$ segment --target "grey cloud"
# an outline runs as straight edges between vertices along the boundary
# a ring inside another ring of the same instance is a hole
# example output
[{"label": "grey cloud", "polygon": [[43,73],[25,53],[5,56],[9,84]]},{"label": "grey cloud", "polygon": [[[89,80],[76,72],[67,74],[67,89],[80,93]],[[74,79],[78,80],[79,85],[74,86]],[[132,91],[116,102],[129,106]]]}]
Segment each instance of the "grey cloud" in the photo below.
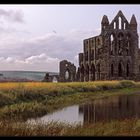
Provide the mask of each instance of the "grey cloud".
[{"label": "grey cloud", "polygon": [[[77,31],[75,30],[64,35],[56,34],[49,34],[42,36],[36,37],[26,40],[16,38],[12,40],[7,40],[3,46],[0,39],[0,56],[9,58],[7,61],[11,61],[14,60],[10,58],[15,58],[17,59],[15,60],[20,60],[19,62],[17,67],[24,66],[32,69],[35,68],[37,69],[36,66],[46,69],[46,70],[51,68],[52,70],[50,71],[58,70],[59,62],[60,60],[67,59],[71,61],[77,65],[77,54],[83,51],[83,39],[96,35],[98,35],[98,31]],[[43,55],[40,56],[39,54],[48,54],[46,55],[50,57],[50,59]],[[48,62],[52,62],[52,60],[54,60],[55,64]],[[23,62],[30,62],[28,65]],[[45,59],[47,61],[44,61],[44,57]]]},{"label": "grey cloud", "polygon": [[0,18],[4,17],[2,18],[4,19],[12,22],[16,22],[23,23],[24,22],[23,18],[24,16],[23,12],[20,10],[16,11],[12,10],[7,11],[2,9],[0,9]]},{"label": "grey cloud", "polygon": [[[11,70],[16,70],[14,69],[21,70],[34,70],[47,71],[45,70],[49,71],[58,72],[58,68],[59,62],[60,60],[57,58],[53,58],[49,56],[44,53],[40,54],[34,56],[31,56],[21,60],[22,59],[19,59],[11,57],[0,57],[0,62],[3,67],[1,69],[5,70],[5,67],[10,69]],[[55,65],[56,67],[53,66]]]},{"label": "grey cloud", "polygon": [[[23,23],[24,21],[23,16],[23,12],[21,10],[17,11],[12,10],[8,11],[1,9],[0,10],[0,39],[1,37],[0,41],[1,43],[1,40],[5,40],[5,38],[8,39],[6,38],[15,36],[19,37],[22,36],[28,33],[29,34],[29,32],[28,32],[24,29],[16,29],[18,28],[14,27],[16,22],[17,23]],[[11,24],[11,22],[13,23],[15,24]],[[5,41],[8,42],[8,41],[9,40]]]}]

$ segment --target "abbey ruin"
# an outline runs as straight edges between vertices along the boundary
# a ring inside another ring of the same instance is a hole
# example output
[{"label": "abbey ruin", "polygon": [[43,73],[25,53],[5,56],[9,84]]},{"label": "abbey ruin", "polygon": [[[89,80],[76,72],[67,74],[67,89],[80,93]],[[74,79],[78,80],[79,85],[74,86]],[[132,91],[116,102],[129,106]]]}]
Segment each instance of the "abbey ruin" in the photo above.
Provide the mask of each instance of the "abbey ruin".
[{"label": "abbey ruin", "polygon": [[119,11],[115,17],[111,22],[109,21],[107,16],[105,14],[103,17],[101,23],[101,31],[100,35],[86,39],[83,42],[83,52],[79,54],[79,66],[77,70],[77,72],[75,66],[66,60],[61,61],[60,64],[60,68],[59,81],[61,82],[65,82],[70,81],[68,82],[78,81],[82,82],[86,81],[105,80],[120,80],[124,79],[133,80],[140,80],[140,51],[138,43],[139,42],[139,38],[137,30],[137,22],[135,16],[136,15],[132,15],[130,22],[128,21],[122,12],[123,11]]},{"label": "abbey ruin", "polygon": [[140,79],[140,50],[138,44],[139,37],[138,36],[137,27],[137,23],[136,19],[134,15],[133,14],[129,23],[127,19],[126,19],[122,12],[123,11],[119,11],[117,15],[115,17],[111,22],[109,22],[108,17],[104,15],[101,22],[101,34],[98,36],[92,37],[84,40],[84,52],[79,54],[79,70],[77,74],[79,75],[78,81],[85,81],[104,80],[119,80],[123,79],[138,80]]}]

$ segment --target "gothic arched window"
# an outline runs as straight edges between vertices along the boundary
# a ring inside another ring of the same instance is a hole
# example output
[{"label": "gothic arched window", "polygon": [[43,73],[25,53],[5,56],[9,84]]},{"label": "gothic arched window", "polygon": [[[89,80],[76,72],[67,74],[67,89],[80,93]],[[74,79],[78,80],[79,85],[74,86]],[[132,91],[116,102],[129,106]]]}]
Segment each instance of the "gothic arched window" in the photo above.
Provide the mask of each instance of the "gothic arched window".
[{"label": "gothic arched window", "polygon": [[118,68],[118,77],[122,77],[123,75],[123,70],[122,65],[123,64],[119,63]]},{"label": "gothic arched window", "polygon": [[86,61],[88,61],[88,51],[86,51],[85,56]]},{"label": "gothic arched window", "polygon": [[86,68],[86,81],[89,81],[89,67],[87,63]]},{"label": "gothic arched window", "polygon": [[118,38],[118,54],[121,55],[123,54],[123,34],[121,33],[119,33]]},{"label": "gothic arched window", "polygon": [[112,56],[113,54],[113,42],[114,38],[112,34],[111,35],[110,39],[111,41],[111,49],[110,52]]},{"label": "gothic arched window", "polygon": [[116,29],[116,22],[114,22],[114,29]]},{"label": "gothic arched window", "polygon": [[91,66],[91,72],[92,78],[91,78],[93,82],[95,79],[95,67],[93,63]]},{"label": "gothic arched window", "polygon": [[126,29],[126,23],[124,23],[124,29]]},{"label": "gothic arched window", "polygon": [[130,51],[130,35],[128,33],[127,38],[126,50],[126,54],[129,55]]},{"label": "gothic arched window", "polygon": [[130,67],[128,62],[126,68],[126,76],[129,77],[129,75],[130,69],[129,71]]},{"label": "gothic arched window", "polygon": [[100,79],[100,64],[98,64],[97,67],[98,75],[98,79]]},{"label": "gothic arched window", "polygon": [[91,50],[91,60],[94,60],[94,50]]},{"label": "gothic arched window", "polygon": [[84,66],[82,65],[80,70],[81,74],[84,74]]},{"label": "gothic arched window", "polygon": [[118,18],[119,22],[119,29],[122,29],[122,21],[121,17]]}]

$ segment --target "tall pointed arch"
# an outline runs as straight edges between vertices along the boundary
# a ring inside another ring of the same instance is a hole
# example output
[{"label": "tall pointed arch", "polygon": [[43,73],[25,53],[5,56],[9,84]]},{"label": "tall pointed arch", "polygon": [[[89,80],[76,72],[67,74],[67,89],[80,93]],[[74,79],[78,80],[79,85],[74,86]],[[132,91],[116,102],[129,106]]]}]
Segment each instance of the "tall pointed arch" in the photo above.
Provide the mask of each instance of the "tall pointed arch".
[{"label": "tall pointed arch", "polygon": [[118,65],[118,77],[123,77],[123,64],[121,60]]},{"label": "tall pointed arch", "polygon": [[118,19],[119,27],[119,29],[122,29],[122,20],[120,16]]}]

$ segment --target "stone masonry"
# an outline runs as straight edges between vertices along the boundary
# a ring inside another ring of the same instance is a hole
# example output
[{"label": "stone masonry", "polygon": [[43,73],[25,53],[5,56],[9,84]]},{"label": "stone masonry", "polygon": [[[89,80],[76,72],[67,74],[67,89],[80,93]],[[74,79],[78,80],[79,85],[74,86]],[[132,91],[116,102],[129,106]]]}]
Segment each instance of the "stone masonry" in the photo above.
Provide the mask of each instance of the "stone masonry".
[{"label": "stone masonry", "polygon": [[76,68],[73,63],[66,61],[68,60],[64,60],[60,62],[60,68],[59,81],[62,82],[71,82],[78,81],[82,82],[86,81],[105,80],[121,80],[125,79],[132,80],[136,80],[134,81],[140,80],[140,54],[139,43],[138,45],[139,38],[137,30],[137,22],[135,16],[136,15],[132,15],[130,22],[128,21],[122,12],[120,10],[111,22],[109,22],[108,17],[104,15],[101,22],[101,33],[97,36],[91,37],[87,39],[84,39],[83,44],[83,53],[79,53],[79,66],[76,73]]},{"label": "stone masonry", "polygon": [[136,19],[134,15],[133,14],[129,23],[127,19],[126,19],[122,12],[123,11],[119,11],[117,15],[115,17],[111,22],[109,22],[108,17],[104,15],[101,22],[101,31],[100,35],[86,39],[83,42],[83,53],[79,53],[79,65],[77,73],[77,81],[81,81],[81,82],[85,81],[104,80],[120,80],[124,79],[135,80],[139,80],[140,78],[140,50],[138,46],[138,42],[139,38],[137,31],[137,23]]}]

